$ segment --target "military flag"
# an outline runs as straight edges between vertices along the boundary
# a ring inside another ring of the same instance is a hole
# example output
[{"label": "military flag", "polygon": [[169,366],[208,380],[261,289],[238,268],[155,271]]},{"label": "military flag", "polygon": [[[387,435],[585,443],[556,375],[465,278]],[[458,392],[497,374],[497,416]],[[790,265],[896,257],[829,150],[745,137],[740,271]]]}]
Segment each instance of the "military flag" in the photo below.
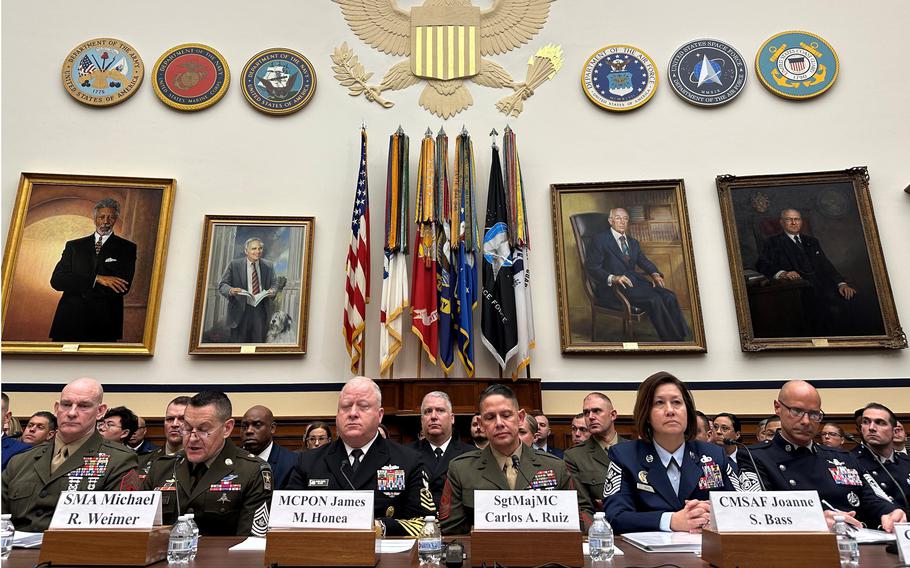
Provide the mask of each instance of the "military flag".
[{"label": "military flag", "polygon": [[455,350],[455,325],[452,316],[452,308],[454,301],[454,283],[457,278],[456,267],[452,260],[451,238],[452,234],[452,197],[449,184],[448,151],[448,139],[442,127],[436,136],[435,182],[435,212],[437,220],[436,243],[436,269],[437,301],[439,320],[438,328],[439,344],[439,363],[447,374],[454,368]]},{"label": "military flag", "polygon": [[413,266],[412,301],[411,309],[412,321],[412,330],[421,342],[423,349],[433,364],[436,364],[438,355],[438,322],[436,258],[436,248],[435,185],[435,144],[431,132],[428,128],[421,146],[421,155],[419,164],[415,213],[416,230]]},{"label": "military flag", "polygon": [[492,151],[492,159],[483,245],[483,284],[481,326],[483,342],[503,370],[507,363],[517,352],[517,330],[512,252],[509,235],[507,201],[503,185],[502,170],[498,148],[494,143]]},{"label": "military flag", "polygon": [[347,350],[351,360],[351,373],[359,373],[364,349],[364,334],[366,305],[370,300],[370,240],[369,191],[367,173],[367,130],[361,129],[361,154],[357,186],[356,186],[351,228],[352,232],[346,262],[345,306],[343,320],[343,333]]},{"label": "military flag", "polygon": [[530,364],[532,350],[535,346],[535,338],[532,308],[529,259],[530,245],[524,189],[515,133],[507,126],[503,138],[503,174],[507,199],[509,219],[509,234],[512,246],[517,342],[516,365],[512,373],[512,379],[516,381],[519,373]]},{"label": "military flag", "polygon": [[468,377],[473,377],[475,371],[474,348],[474,321],[473,312],[477,304],[476,247],[478,240],[476,225],[474,202],[474,188],[475,184],[473,146],[467,131],[463,130],[456,142],[454,187],[452,199],[457,212],[457,222],[453,231],[453,250],[455,269],[453,314],[452,316],[455,326],[456,351]]},{"label": "military flag", "polygon": [[409,140],[400,127],[390,138],[388,155],[385,220],[383,287],[382,292],[380,322],[380,375],[389,372],[402,346],[403,323],[402,314],[409,304],[407,261],[409,230]]}]

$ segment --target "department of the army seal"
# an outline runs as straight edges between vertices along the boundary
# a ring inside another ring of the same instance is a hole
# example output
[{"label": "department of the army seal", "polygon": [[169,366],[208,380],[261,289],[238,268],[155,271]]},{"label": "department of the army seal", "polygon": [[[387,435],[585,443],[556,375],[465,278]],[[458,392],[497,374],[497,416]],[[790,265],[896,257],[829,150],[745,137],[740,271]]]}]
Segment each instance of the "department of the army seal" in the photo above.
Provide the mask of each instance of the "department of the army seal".
[{"label": "department of the army seal", "polygon": [[812,33],[801,31],[788,31],[777,34],[765,41],[756,54],[755,67],[758,77],[763,85],[774,94],[789,99],[806,99],[815,97],[825,92],[834,84],[839,72],[839,62],[836,52],[824,39]]},{"label": "department of the army seal", "polygon": [[243,93],[247,101],[256,109],[271,115],[284,115],[294,113],[308,104],[316,90],[316,75],[313,66],[305,56],[293,50],[282,48],[273,48],[261,52],[253,56],[244,67],[242,75],[242,83]]},{"label": "department of the army seal", "polygon": [[744,89],[747,77],[745,62],[740,53],[730,45],[716,39],[699,39],[687,43],[676,50],[670,59],[668,70],[668,80],[675,93],[688,102],[701,106],[717,106],[729,102]]},{"label": "department of the army seal", "polygon": [[154,89],[157,96],[167,105],[178,110],[191,111],[202,110],[217,103],[227,91],[230,83],[230,73],[226,60],[213,48],[200,44],[182,44],[166,51],[157,61],[153,69],[155,78]]},{"label": "department of the army seal", "polygon": [[96,38],[80,44],[69,53],[62,66],[62,78],[64,86],[69,94],[78,101],[93,106],[111,106],[125,101],[137,91],[144,77],[144,65],[135,48],[122,40],[111,38]]},{"label": "department of the army seal", "polygon": [[649,101],[656,91],[658,83],[658,72],[653,60],[641,50],[629,45],[615,44],[601,48],[588,58],[583,68],[581,80],[585,94],[596,105],[609,111],[628,111],[640,107]]}]

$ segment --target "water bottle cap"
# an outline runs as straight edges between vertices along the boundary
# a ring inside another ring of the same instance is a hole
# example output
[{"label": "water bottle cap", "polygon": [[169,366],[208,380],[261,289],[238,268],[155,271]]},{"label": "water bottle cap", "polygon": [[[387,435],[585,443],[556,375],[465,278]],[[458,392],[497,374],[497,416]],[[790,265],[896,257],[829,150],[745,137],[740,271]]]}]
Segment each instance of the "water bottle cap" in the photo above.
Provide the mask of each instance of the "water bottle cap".
[{"label": "water bottle cap", "polygon": [[605,517],[605,513],[603,512],[596,512],[594,516],[595,519],[604,519]]},{"label": "water bottle cap", "polygon": [[424,521],[427,522],[431,521],[434,522],[436,521],[436,517],[431,515],[429,515],[424,517]]},{"label": "water bottle cap", "polygon": [[177,522],[184,521],[187,519],[187,515],[180,515],[177,520],[179,521]]},{"label": "water bottle cap", "polygon": [[845,522],[845,517],[841,515],[835,515],[834,518],[835,522]]},{"label": "water bottle cap", "polygon": [[184,515],[186,519],[194,519],[194,513],[190,513],[185,515]]}]

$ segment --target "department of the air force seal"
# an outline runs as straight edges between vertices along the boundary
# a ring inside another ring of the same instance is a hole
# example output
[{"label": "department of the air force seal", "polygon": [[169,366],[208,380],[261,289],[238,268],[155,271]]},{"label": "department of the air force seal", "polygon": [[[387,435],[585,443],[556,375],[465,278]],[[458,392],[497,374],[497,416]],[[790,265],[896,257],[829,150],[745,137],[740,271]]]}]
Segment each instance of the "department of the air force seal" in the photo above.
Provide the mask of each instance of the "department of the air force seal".
[{"label": "department of the air force seal", "polygon": [[611,111],[629,111],[644,105],[655,93],[658,82],[657,69],[652,59],[643,52],[633,46],[616,44],[602,48],[589,57],[584,66],[581,80],[585,94],[596,105]]},{"label": "department of the air force seal", "polygon": [[742,91],[746,83],[747,73],[744,59],[736,49],[726,43],[713,39],[698,39],[685,44],[675,51],[670,60],[668,71],[668,81],[675,92],[686,101],[701,106],[717,106],[729,102]]},{"label": "department of the air force seal", "polygon": [[834,84],[839,72],[839,60],[833,48],[822,38],[814,34],[802,31],[788,31],[777,34],[764,42],[756,55],[755,68],[761,83],[774,94],[790,99],[808,99],[822,94]]},{"label": "department of the air force seal", "polygon": [[63,63],[62,72],[63,83],[68,93],[79,102],[93,106],[111,106],[125,101],[137,91],[144,77],[144,65],[135,48],[121,40],[110,38],[96,38],[80,44],[70,52]]},{"label": "department of the air force seal", "polygon": [[230,83],[230,73],[227,63],[220,53],[210,47],[200,44],[182,44],[166,51],[157,61],[154,67],[154,89],[157,96],[167,105],[178,110],[189,111],[202,110],[217,103],[227,91]]},{"label": "department of the air force seal", "polygon": [[271,115],[284,115],[293,113],[304,107],[311,99],[316,89],[316,76],[314,68],[307,58],[295,51],[281,48],[275,48],[260,52],[251,58],[244,67],[242,75],[242,87],[245,98],[256,109]]}]

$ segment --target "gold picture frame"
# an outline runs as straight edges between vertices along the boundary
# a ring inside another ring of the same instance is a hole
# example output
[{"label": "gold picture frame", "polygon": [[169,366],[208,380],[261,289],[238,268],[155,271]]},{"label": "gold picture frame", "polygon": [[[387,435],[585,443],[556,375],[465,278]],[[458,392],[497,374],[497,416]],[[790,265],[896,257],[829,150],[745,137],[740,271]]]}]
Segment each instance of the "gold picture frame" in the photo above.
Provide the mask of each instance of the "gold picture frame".
[{"label": "gold picture frame", "polygon": [[870,195],[868,170],[865,166],[836,171],[746,176],[721,175],[716,180],[722,215],[742,348],[746,352],[773,350],[858,348],[907,348],[906,337],[901,329],[885,264]]},{"label": "gold picture frame", "polygon": [[[206,215],[196,288],[189,353],[195,355],[302,355],[306,353],[308,319],[315,225],[315,217]],[[250,259],[255,261],[255,274],[250,267]]]},{"label": "gold picture frame", "polygon": [[[683,179],[666,180],[552,184],[551,191],[561,347],[563,353],[705,353],[707,349],[697,283]],[[611,232],[614,226],[621,228],[622,241]],[[624,228],[613,222],[622,222],[620,208],[626,211]],[[613,219],[611,211],[621,216]],[[619,249],[623,242],[627,252]]]},{"label": "gold picture frame", "polygon": [[[127,355],[153,356],[154,350],[176,181],[172,178],[156,178],[33,173],[21,173],[3,261],[2,285],[2,354]],[[120,208],[111,237],[106,237],[101,248],[92,250],[95,231],[94,210],[105,199],[114,199]],[[131,274],[126,293],[101,284],[102,278]]]}]

